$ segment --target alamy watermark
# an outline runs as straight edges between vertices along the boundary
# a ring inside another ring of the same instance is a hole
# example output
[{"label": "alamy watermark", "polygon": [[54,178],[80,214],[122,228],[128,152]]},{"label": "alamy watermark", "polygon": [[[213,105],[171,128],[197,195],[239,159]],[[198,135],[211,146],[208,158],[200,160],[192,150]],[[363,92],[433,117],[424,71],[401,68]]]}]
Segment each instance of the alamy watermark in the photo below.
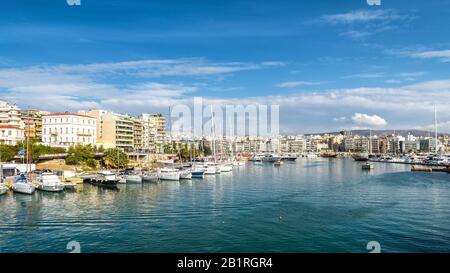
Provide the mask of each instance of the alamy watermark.
[{"label": "alamy watermark", "polygon": [[237,105],[228,104],[224,105],[214,104],[204,105],[202,97],[194,97],[193,108],[186,105],[176,105],[171,108],[170,115],[170,128],[171,133],[181,136],[188,136],[198,138],[205,136],[222,137],[249,136],[275,136],[279,135],[279,105],[250,104],[246,105],[241,104]]}]

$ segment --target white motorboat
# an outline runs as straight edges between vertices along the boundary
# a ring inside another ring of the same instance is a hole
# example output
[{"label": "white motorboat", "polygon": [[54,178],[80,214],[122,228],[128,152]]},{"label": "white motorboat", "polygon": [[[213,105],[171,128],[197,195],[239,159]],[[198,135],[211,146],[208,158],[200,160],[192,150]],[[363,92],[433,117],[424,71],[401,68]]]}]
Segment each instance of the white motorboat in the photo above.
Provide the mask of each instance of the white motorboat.
[{"label": "white motorboat", "polygon": [[146,172],[148,173],[144,173],[142,177],[144,183],[145,182],[157,182],[159,178],[157,172]]},{"label": "white motorboat", "polygon": [[233,168],[233,165],[228,163],[223,164],[219,165],[220,171],[223,172],[231,172]]},{"label": "white motorboat", "polygon": [[28,194],[33,194],[35,190],[36,189],[34,185],[28,181],[28,180],[25,176],[21,176],[17,178],[12,187],[12,190],[17,193]]},{"label": "white motorboat", "polygon": [[125,174],[124,177],[126,181],[126,183],[132,184],[135,183],[142,183],[143,179],[142,176],[141,176],[137,174]]},{"label": "white motorboat", "polygon": [[264,162],[274,162],[279,160],[280,158],[279,156],[272,154],[266,154],[260,159]]},{"label": "white motorboat", "polygon": [[158,173],[160,180],[179,181],[180,179],[180,173],[177,169],[165,168],[161,168]]},{"label": "white motorboat", "polygon": [[207,175],[214,175],[218,173],[220,173],[220,168],[218,168],[217,164],[212,162],[205,162],[204,167],[204,174]]},{"label": "white motorboat", "polygon": [[65,184],[61,182],[61,181],[57,175],[52,172],[43,172],[38,178],[37,185],[36,187],[38,190],[50,192],[60,192],[64,190],[65,186]]},{"label": "white motorboat", "polygon": [[9,189],[9,188],[0,184],[0,195],[2,195],[6,193]]},{"label": "white motorboat", "polygon": [[317,154],[312,152],[308,152],[306,155],[306,158],[318,158],[318,155]]},{"label": "white motorboat", "polygon": [[191,170],[182,170],[178,172],[180,173],[180,179],[192,179],[192,174]]},{"label": "white motorboat", "polygon": [[110,171],[99,171],[95,176],[86,178],[84,180],[95,185],[106,186],[114,186],[119,182],[121,178],[114,173]]}]

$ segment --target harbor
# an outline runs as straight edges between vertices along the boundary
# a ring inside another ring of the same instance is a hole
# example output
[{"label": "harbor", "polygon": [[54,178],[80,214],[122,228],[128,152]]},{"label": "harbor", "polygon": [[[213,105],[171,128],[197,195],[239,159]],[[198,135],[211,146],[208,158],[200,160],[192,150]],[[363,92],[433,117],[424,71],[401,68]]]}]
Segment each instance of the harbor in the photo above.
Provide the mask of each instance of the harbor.
[{"label": "harbor", "polygon": [[2,212],[0,216],[0,243],[3,252],[67,252],[66,244],[73,240],[81,243],[83,252],[322,252],[366,252],[365,246],[369,240],[379,240],[385,252],[437,252],[450,251],[449,239],[450,183],[450,174],[411,172],[409,165],[374,162],[375,166],[370,172],[361,171],[361,163],[349,158],[310,158],[304,157],[277,167],[272,163],[246,162],[245,166],[235,167],[232,171],[188,180],[117,184],[117,190],[85,183],[79,185],[76,191],[49,192],[37,191],[32,195],[17,194],[9,192],[0,197]]}]

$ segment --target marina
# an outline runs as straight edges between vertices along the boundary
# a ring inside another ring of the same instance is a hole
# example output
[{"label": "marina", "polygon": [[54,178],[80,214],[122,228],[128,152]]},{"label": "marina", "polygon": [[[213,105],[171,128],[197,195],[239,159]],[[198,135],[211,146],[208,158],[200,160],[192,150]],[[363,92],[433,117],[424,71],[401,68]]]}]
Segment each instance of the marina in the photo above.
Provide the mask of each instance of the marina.
[{"label": "marina", "polygon": [[[3,252],[66,252],[65,246],[71,240],[81,241],[84,252],[300,252],[366,252],[365,246],[368,241],[379,240],[385,252],[433,252],[450,251],[450,216],[450,176],[446,173],[431,173],[411,172],[411,166],[404,164],[387,164],[373,161],[374,167],[370,172],[361,171],[361,163],[349,158],[309,158],[305,157],[274,167],[273,163],[264,162],[260,165],[250,161],[245,165],[228,172],[184,180],[166,180],[155,183],[115,184],[114,188],[101,186],[103,181],[117,181],[109,172],[102,172],[98,181],[82,185],[80,190],[55,193],[38,191],[31,195],[8,193],[0,196],[0,205],[3,212],[0,216],[0,243]],[[102,236],[107,229],[108,237]]]}]

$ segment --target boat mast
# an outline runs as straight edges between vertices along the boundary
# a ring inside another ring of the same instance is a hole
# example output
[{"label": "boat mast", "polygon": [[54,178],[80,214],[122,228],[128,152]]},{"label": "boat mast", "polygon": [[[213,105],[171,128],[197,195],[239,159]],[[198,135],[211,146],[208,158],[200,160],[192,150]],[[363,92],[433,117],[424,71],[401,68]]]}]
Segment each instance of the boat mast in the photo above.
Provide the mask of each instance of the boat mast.
[{"label": "boat mast", "polygon": [[437,154],[438,150],[438,137],[437,120],[437,114],[436,105],[434,105],[434,121],[435,137],[435,151]]},{"label": "boat mast", "polygon": [[174,164],[174,153],[173,148],[172,131],[171,114],[171,108],[169,105],[169,118],[168,116],[169,122],[169,130],[170,136],[171,152],[171,158],[172,156],[171,163],[173,168]]},{"label": "boat mast", "polygon": [[213,155],[214,163],[216,163],[216,154],[215,139],[214,116],[212,104],[210,108],[211,110],[211,123],[212,139],[212,143]]}]

